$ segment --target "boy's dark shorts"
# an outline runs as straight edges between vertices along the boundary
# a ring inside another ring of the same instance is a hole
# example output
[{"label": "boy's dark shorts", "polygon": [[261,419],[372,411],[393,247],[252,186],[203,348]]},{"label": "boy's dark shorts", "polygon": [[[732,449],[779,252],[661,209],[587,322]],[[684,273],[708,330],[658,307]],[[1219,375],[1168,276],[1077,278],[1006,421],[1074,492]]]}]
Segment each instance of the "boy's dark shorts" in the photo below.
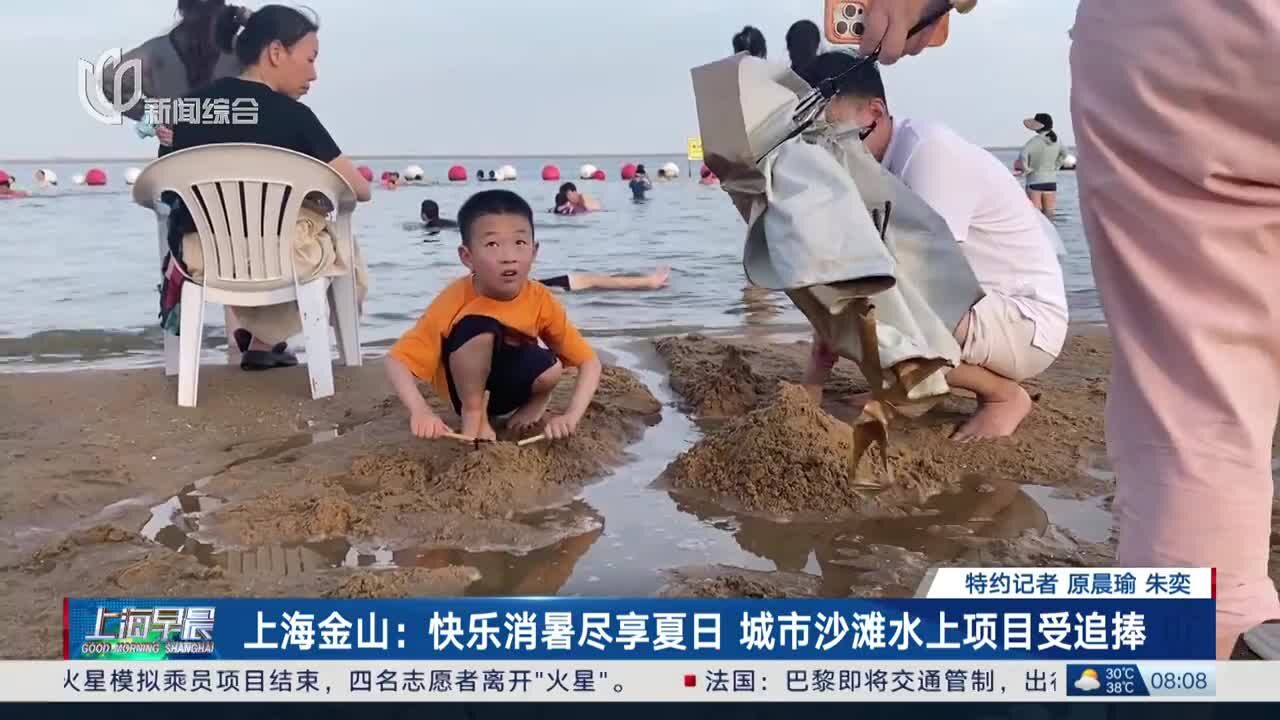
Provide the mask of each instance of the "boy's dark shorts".
[{"label": "boy's dark shorts", "polygon": [[515,411],[527,403],[532,395],[532,385],[544,373],[556,364],[557,358],[553,353],[533,342],[514,345],[507,342],[507,330],[500,322],[487,316],[471,315],[463,318],[456,324],[444,343],[443,361],[452,405],[460,416],[462,409],[449,362],[451,354],[479,335],[494,334],[494,354],[486,388],[490,392],[488,412],[492,416],[501,416]]}]

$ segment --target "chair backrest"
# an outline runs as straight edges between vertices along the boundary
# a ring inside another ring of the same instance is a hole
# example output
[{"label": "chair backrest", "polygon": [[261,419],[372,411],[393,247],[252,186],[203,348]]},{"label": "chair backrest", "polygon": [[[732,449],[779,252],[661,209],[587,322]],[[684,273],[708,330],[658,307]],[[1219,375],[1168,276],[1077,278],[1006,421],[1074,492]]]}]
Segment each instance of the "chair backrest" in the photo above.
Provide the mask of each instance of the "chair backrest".
[{"label": "chair backrest", "polygon": [[159,201],[163,192],[177,192],[190,214],[200,238],[204,257],[204,285],[227,290],[254,291],[275,289],[294,283],[293,241],[298,215],[304,199],[312,193],[323,195],[340,216],[349,216],[356,206],[356,195],[345,179],[330,166],[304,154],[277,147],[252,144],[229,143],[203,146],[176,151],[149,164],[134,183],[133,196],[135,203],[154,210],[164,205]]}]

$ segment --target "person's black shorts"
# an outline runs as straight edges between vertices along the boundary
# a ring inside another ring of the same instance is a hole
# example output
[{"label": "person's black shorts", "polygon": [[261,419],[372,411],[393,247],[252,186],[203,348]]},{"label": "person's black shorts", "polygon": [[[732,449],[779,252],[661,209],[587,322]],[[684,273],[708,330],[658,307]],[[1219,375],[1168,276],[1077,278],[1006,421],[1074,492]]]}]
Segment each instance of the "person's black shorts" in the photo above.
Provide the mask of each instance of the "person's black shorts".
[{"label": "person's black shorts", "polygon": [[445,340],[443,358],[451,401],[456,412],[461,414],[461,405],[449,363],[451,354],[479,335],[493,334],[495,342],[491,368],[486,387],[490,394],[488,412],[492,416],[506,415],[520,408],[530,400],[533,383],[545,372],[557,363],[555,355],[535,342],[508,344],[506,327],[494,319],[486,316],[470,315],[461,319]]},{"label": "person's black shorts", "polygon": [[557,287],[567,291],[571,291],[570,276],[566,274],[545,279],[539,280],[542,285],[549,287]]},{"label": "person's black shorts", "polygon": [[1031,184],[1027,186],[1028,190],[1039,192],[1057,192],[1057,182],[1052,183],[1041,183]]}]

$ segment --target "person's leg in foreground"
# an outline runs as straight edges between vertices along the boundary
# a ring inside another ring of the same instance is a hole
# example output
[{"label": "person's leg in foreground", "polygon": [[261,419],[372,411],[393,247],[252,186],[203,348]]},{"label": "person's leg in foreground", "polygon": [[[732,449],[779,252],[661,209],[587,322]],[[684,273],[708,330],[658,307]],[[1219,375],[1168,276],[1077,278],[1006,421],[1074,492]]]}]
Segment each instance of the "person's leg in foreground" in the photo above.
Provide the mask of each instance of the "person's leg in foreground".
[{"label": "person's leg in foreground", "polygon": [[1008,298],[989,293],[969,311],[956,329],[955,336],[962,348],[961,363],[947,374],[947,381],[951,386],[971,391],[976,395],[979,405],[977,412],[954,432],[952,439],[961,442],[995,439],[1012,435],[1032,410],[1033,400],[1020,382],[1041,374],[1054,362],[1055,356],[1034,347],[1035,324],[1024,317]]},{"label": "person's leg in foreground", "polygon": [[1115,348],[1106,419],[1108,449],[1117,479],[1118,563],[1125,566],[1216,566],[1218,654],[1225,658],[1239,633],[1280,614],[1276,588],[1267,573],[1273,496],[1272,443],[1280,400],[1280,166],[1280,72],[1280,3],[1270,0],[1166,4],[1154,13],[1147,3],[1082,0],[1072,45],[1073,117],[1079,145],[1081,204],[1097,283]]}]

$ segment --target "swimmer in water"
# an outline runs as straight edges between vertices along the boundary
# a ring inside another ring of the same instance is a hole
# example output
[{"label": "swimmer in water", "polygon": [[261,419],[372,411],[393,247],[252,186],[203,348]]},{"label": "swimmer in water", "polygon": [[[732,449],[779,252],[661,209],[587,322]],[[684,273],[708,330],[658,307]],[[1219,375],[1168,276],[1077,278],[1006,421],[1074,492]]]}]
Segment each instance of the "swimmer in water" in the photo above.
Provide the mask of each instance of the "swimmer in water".
[{"label": "swimmer in water", "polygon": [[401,178],[399,172],[387,172],[382,179],[382,184],[385,189],[395,190],[401,183]]},{"label": "swimmer in water", "polygon": [[637,202],[642,202],[646,200],[646,192],[652,189],[653,185],[646,173],[645,166],[641,164],[637,166],[635,175],[628,185],[633,193],[633,200]]},{"label": "swimmer in water", "polygon": [[477,174],[476,177],[477,181],[483,182],[486,178],[483,170],[477,170]]},{"label": "swimmer in water", "polygon": [[600,204],[592,197],[584,193],[579,192],[575,184],[571,182],[566,182],[560,188],[556,198],[554,213],[564,215],[574,215],[597,211],[601,209]]},{"label": "swimmer in water", "polygon": [[424,228],[430,230],[436,230],[455,229],[459,226],[455,220],[441,218],[438,203],[429,199],[422,202],[420,210],[420,215]]},{"label": "swimmer in water", "polygon": [[718,177],[708,168],[704,167],[701,171],[701,175],[700,184],[705,185],[713,185],[719,182]]},{"label": "swimmer in water", "polygon": [[0,198],[20,198],[27,197],[28,193],[24,191],[13,189],[12,187],[13,179],[6,173],[0,170]]},{"label": "swimmer in water", "polygon": [[492,182],[497,182],[496,172],[493,170],[489,170],[487,181]]},{"label": "swimmer in water", "polygon": [[587,273],[571,273],[540,280],[538,281],[545,286],[575,292],[590,290],[655,290],[665,287],[671,274],[670,267],[660,266],[653,272],[643,276]]}]

